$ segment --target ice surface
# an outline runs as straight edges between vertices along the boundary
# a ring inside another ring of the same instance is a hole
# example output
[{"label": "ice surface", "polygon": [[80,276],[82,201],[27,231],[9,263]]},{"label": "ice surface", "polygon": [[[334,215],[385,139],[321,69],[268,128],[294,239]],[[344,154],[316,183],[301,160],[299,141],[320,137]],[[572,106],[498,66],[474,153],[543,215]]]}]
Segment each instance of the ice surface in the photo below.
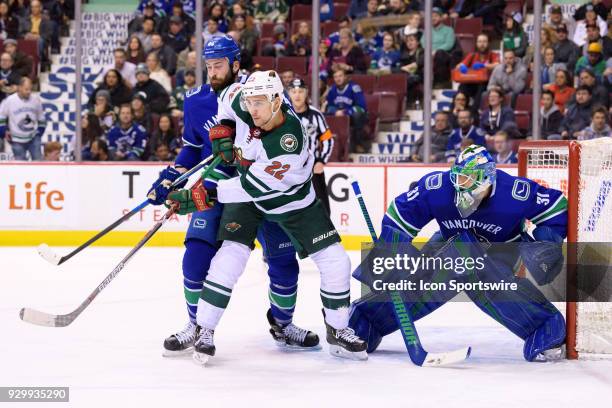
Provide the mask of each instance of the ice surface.
[{"label": "ice surface", "polygon": [[[207,368],[198,367],[189,357],[170,359],[161,357],[163,338],[184,326],[187,316],[182,293],[181,248],[144,248],[135,258],[71,326],[64,328],[46,328],[29,325],[18,319],[19,308],[26,306],[53,313],[71,312],[111,270],[129,248],[90,248],[59,267],[49,264],[37,255],[35,248],[0,248],[0,386],[70,386],[70,406],[77,407],[207,407],[381,407],[385,406],[428,407],[609,407],[612,400],[612,361],[564,361],[556,363],[526,363],[522,357],[522,341],[491,320],[471,304],[450,303],[417,324],[424,347],[431,351],[446,351],[469,345],[473,347],[472,355],[466,363],[449,368],[421,368],[411,365],[399,334],[389,335],[367,362],[345,361],[330,357],[325,342],[321,352],[282,352],[273,344],[266,320],[268,282],[260,251],[251,256],[248,269],[235,289],[230,306],[216,332],[217,355]],[[295,323],[316,331],[324,339],[324,328],[320,310],[319,277],[311,261],[304,261],[302,267]],[[68,252],[69,248],[53,248],[61,254]],[[355,252],[350,254],[354,264],[360,255]],[[353,297],[358,296],[358,285],[353,285]]]}]

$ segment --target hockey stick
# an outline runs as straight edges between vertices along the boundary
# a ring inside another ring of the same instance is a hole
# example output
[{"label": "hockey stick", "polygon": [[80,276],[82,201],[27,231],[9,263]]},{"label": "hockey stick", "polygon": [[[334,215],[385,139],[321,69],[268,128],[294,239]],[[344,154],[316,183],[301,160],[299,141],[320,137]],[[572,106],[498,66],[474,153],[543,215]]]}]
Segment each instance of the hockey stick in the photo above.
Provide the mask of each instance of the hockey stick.
[{"label": "hockey stick", "polygon": [[[415,365],[422,366],[440,366],[452,364],[463,361],[468,358],[471,352],[471,347],[462,348],[454,351],[438,353],[429,353],[423,347],[420,341],[416,328],[400,294],[397,290],[389,293],[393,306],[393,310],[400,328],[400,332],[411,360]],[[355,180],[351,182],[354,193],[359,203],[364,218],[368,227],[369,232],[374,243],[378,240],[368,211],[364,201],[362,195],[358,182]]]},{"label": "hockey stick", "polygon": [[[156,223],[145,235],[138,243],[119,263],[77,308],[73,311],[67,314],[61,315],[55,315],[28,308],[22,308],[20,311],[20,318],[24,321],[32,324],[49,327],[64,327],[70,325],[93,301],[104,289],[119,273],[131,259],[153,236],[174,213],[174,207],[165,213],[161,220]],[[222,157],[218,156],[205,171],[202,176],[204,179],[219,163]]]},{"label": "hockey stick", "polygon": [[[63,256],[59,255],[55,252],[45,243],[39,245],[37,249],[40,256],[50,263],[56,265],[60,265],[68,260],[83,250],[132,217],[149,204],[148,200],[145,200],[137,206],[101,231],[81,245],[69,253]],[[210,155],[194,167],[177,178],[169,187],[172,188],[184,181],[212,160],[213,156]]]}]

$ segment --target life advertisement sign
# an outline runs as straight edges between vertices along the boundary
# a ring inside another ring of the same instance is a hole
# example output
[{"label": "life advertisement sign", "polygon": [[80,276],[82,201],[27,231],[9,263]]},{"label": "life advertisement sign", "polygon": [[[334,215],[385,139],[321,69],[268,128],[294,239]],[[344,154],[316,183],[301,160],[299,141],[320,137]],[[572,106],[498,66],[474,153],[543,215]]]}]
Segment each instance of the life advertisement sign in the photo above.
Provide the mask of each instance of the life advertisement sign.
[{"label": "life advertisement sign", "polygon": [[78,217],[70,217],[78,213],[77,202],[72,198],[77,196],[78,187],[75,183],[76,179],[70,176],[71,171],[69,167],[55,166],[50,167],[0,166],[0,224],[2,228],[23,229],[29,229],[35,226],[43,229],[52,227],[67,228],[71,227],[73,222],[77,221]]},{"label": "life advertisement sign", "polygon": [[[36,245],[42,242],[58,245],[78,245],[142,202],[151,185],[165,165],[157,163],[140,163],[130,164],[117,162],[101,164],[58,163],[54,164],[0,163],[0,245]],[[433,171],[449,169],[447,165],[369,165],[331,164],[326,167],[325,172],[330,200],[332,220],[348,248],[359,249],[360,243],[370,241],[369,233],[358,203],[355,198],[350,184],[352,180],[358,180],[375,229],[379,234],[380,222],[388,205],[393,198],[409,189],[410,183]],[[147,206],[128,221],[122,224],[100,243],[106,245],[132,245],[167,211],[163,206]],[[175,216],[170,219],[152,242],[158,245],[181,245],[190,220],[189,216]],[[427,236],[435,231],[435,223],[431,223],[422,233]],[[501,166],[511,174],[516,175],[516,167]]]}]

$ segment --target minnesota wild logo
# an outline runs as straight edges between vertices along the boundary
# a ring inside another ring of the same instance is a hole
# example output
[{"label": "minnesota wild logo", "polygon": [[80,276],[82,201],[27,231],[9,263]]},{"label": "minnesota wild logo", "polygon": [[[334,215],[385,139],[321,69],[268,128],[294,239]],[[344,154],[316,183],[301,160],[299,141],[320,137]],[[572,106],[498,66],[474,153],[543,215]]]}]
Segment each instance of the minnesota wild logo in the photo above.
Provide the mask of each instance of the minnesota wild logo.
[{"label": "minnesota wild logo", "polygon": [[242,227],[241,226],[241,225],[235,222],[230,222],[232,223],[228,223],[225,225],[225,229],[229,232],[235,232]]},{"label": "minnesota wild logo", "polygon": [[281,137],[280,142],[282,149],[290,153],[295,151],[298,147],[298,142],[297,137],[291,134],[286,134]]}]

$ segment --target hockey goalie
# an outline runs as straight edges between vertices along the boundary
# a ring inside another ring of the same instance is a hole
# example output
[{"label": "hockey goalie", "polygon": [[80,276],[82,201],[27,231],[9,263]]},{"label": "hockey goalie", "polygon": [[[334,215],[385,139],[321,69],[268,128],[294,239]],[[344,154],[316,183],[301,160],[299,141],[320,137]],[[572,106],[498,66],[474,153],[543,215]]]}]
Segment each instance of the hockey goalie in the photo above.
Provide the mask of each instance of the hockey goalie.
[{"label": "hockey goalie", "polygon": [[[427,252],[427,247],[436,247],[440,251],[449,251],[449,242],[458,241],[472,243],[478,248],[484,247],[483,242],[498,245],[505,243],[516,249],[517,255],[539,285],[550,283],[560,274],[564,261],[561,245],[567,234],[567,201],[560,191],[543,187],[532,180],[512,176],[496,168],[493,160],[484,147],[473,145],[465,149],[449,171],[437,171],[424,176],[413,189],[396,197],[391,203],[382,221],[382,231],[378,243],[398,242],[405,248],[414,248],[411,243],[422,228],[432,220],[436,220],[440,228],[420,252],[414,249],[413,256]],[[486,290],[464,290],[475,305],[524,341],[523,356],[528,361],[545,361],[560,358],[564,353],[565,321],[558,309],[545,298],[538,287],[529,280],[516,275],[516,263],[499,255],[487,261],[489,268],[477,278],[484,281],[511,282],[518,289],[502,293]],[[367,341],[369,353],[376,351],[383,337],[397,330],[399,326],[388,293],[373,291],[352,304],[350,325],[360,337]],[[432,294],[421,291],[404,298],[405,305],[414,321],[422,318],[452,299],[458,293],[448,290]],[[417,275],[421,280],[438,281],[440,272],[421,272]],[[371,288],[371,281],[361,268],[353,275]],[[536,226],[530,235],[526,230],[526,220]]]}]

